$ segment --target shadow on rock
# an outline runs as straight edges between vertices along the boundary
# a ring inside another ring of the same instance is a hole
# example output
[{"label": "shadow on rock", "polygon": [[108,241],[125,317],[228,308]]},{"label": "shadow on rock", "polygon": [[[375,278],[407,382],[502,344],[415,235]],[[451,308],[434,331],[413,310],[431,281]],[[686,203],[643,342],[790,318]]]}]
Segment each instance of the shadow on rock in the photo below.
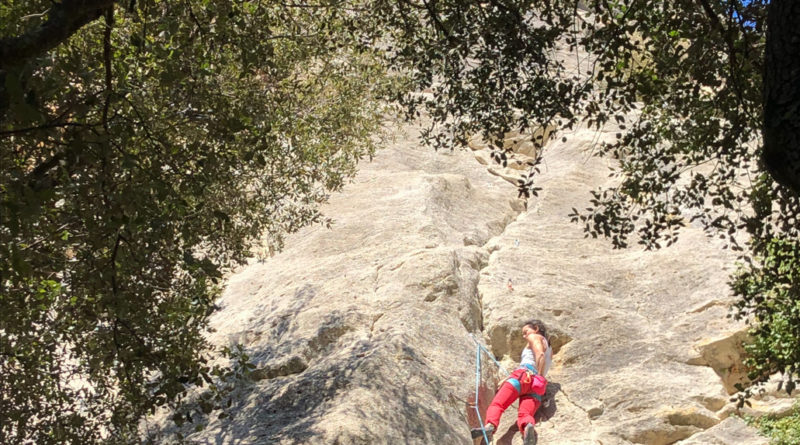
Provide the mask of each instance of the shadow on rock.
[{"label": "shadow on rock", "polygon": [[233,417],[217,426],[213,439],[200,440],[200,443],[229,444],[273,443],[277,442],[308,443],[320,433],[313,428],[323,415],[330,410],[337,394],[348,386],[354,373],[363,363],[363,358],[357,355],[363,355],[369,345],[361,345],[361,352],[354,348],[349,360],[338,361],[322,365],[318,363],[291,377],[281,377],[262,380],[241,386],[234,396],[235,403],[225,411],[235,413]]},{"label": "shadow on rock", "polygon": [[555,396],[561,389],[561,384],[554,382],[548,382],[545,394],[542,404],[537,411],[535,415],[535,419],[537,423],[548,421],[550,419],[555,415],[557,408]]},{"label": "shadow on rock", "polygon": [[498,445],[511,445],[514,437],[519,431],[517,426],[515,421],[515,423],[511,424],[508,429],[504,432],[502,436],[497,439],[495,443]]},{"label": "shadow on rock", "polygon": [[[295,374],[242,384],[235,392],[232,405],[224,410],[231,415],[223,421],[212,421],[206,432],[189,436],[188,443],[198,444],[233,445],[279,443],[286,444],[304,444],[323,439],[325,443],[356,445],[400,443],[437,443],[444,437],[457,436],[451,424],[438,413],[421,402],[417,385],[424,387],[442,387],[442,381],[427,381],[422,375],[410,380],[392,376],[394,366],[387,366],[386,347],[366,340],[362,340],[350,344],[333,357],[319,357],[319,361],[310,360],[307,368]],[[345,396],[354,391],[371,394],[392,394],[392,398],[384,403],[358,405],[348,404],[346,415],[351,424],[337,431],[318,427],[329,413],[342,410],[340,404],[348,402]]]}]

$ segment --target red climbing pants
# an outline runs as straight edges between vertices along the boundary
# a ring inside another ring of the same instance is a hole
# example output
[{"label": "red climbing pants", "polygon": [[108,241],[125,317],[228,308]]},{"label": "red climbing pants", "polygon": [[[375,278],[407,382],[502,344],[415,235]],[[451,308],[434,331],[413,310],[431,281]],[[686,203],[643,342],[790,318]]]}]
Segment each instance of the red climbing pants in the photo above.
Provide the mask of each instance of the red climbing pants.
[{"label": "red climbing pants", "polygon": [[[487,410],[486,417],[486,422],[498,426],[502,414],[516,399],[520,397],[517,424],[521,433],[527,423],[535,424],[534,414],[541,404],[540,399],[544,396],[548,380],[539,375],[532,375],[524,369],[516,369],[500,387]],[[515,384],[519,382],[519,391]],[[537,394],[539,399],[530,394]]]}]

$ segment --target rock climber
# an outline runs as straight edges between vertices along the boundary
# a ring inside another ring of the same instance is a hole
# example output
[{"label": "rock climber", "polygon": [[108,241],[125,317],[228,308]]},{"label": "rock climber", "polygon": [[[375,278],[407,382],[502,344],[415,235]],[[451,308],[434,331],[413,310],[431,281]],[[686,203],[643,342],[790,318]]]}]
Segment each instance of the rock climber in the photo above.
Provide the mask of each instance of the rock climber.
[{"label": "rock climber", "polygon": [[[524,323],[522,330],[523,337],[528,345],[523,349],[519,367],[509,375],[501,385],[486,412],[486,423],[484,428],[490,441],[499,424],[502,413],[519,397],[519,403],[517,425],[523,436],[523,445],[536,445],[537,437],[534,427],[535,423],[534,414],[541,404],[547,385],[546,375],[552,364],[552,350],[547,339],[545,324],[539,320],[531,320]],[[479,427],[471,430],[473,438],[483,437],[483,431]]]}]

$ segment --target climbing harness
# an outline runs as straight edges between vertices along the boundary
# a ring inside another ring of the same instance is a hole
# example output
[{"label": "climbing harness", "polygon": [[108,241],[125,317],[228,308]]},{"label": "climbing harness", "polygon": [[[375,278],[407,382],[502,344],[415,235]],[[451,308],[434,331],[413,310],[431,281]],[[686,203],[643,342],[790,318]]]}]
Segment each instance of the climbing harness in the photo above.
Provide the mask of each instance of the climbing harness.
[{"label": "climbing harness", "polygon": [[530,384],[533,377],[538,374],[536,367],[529,364],[526,364],[521,366],[525,369],[525,373],[521,376],[522,382],[516,378],[508,376],[504,381],[510,383],[514,387],[517,392],[519,398],[527,397],[531,397],[537,399],[541,404],[542,400],[542,396],[538,394],[533,392],[524,394],[521,394],[521,389],[522,383]]}]

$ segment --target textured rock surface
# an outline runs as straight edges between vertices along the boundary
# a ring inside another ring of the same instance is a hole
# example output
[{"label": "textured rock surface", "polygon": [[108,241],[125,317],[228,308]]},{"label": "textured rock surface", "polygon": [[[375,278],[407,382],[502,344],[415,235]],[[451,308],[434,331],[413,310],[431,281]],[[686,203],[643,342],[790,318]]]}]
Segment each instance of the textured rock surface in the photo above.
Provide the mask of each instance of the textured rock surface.
[{"label": "textured rock surface", "polygon": [[[258,365],[255,382],[241,389],[230,418],[212,421],[206,431],[190,436],[196,442],[250,444],[469,444],[469,402],[475,394],[475,349],[469,333],[477,333],[508,368],[513,368],[522,347],[520,323],[535,316],[547,322],[556,352],[549,391],[554,397],[538,428],[541,444],[665,444],[672,443],[757,444],[766,442],[735,418],[729,418],[728,388],[743,372],[736,367],[736,341],[742,328],[726,319],[728,298],[726,280],[733,257],[696,227],[686,227],[678,244],[659,252],[614,251],[606,240],[585,239],[581,227],[569,221],[570,209],[586,207],[590,190],[610,181],[605,161],[588,155],[603,133],[581,130],[548,144],[538,183],[544,190],[526,204],[516,199],[515,188],[474,158],[489,159],[482,150],[436,153],[415,143],[414,128],[362,168],[355,182],[333,198],[324,211],[336,221],[332,228],[307,228],[289,239],[285,251],[263,262],[255,262],[232,276],[213,322],[215,343],[243,343]],[[516,413],[513,407],[505,415],[495,443],[521,444],[513,424]],[[491,397],[491,372],[484,373],[483,398]]]},{"label": "textured rock surface", "polygon": [[[544,189],[521,216],[486,247],[493,252],[481,276],[479,290],[483,297],[485,330],[493,350],[511,365],[519,357],[522,341],[517,332],[521,321],[536,316],[550,326],[554,346],[560,346],[550,380],[561,387],[555,399],[557,413],[539,428],[542,443],[631,443],[668,444],[687,438],[721,422],[717,412],[725,407],[731,382],[740,380],[737,343],[742,328],[727,321],[727,277],[733,258],[698,228],[686,227],[677,245],[654,253],[634,249],[612,251],[607,240],[585,239],[581,227],[570,223],[567,216],[573,207],[580,209],[588,205],[588,190],[611,182],[603,160],[587,156],[595,142],[606,135],[583,130],[570,135],[567,142],[553,141],[545,153],[545,165],[537,183]],[[505,422],[513,428],[513,414]],[[513,292],[505,285],[511,280]]]},{"label": "textured rock surface", "polygon": [[[320,443],[467,443],[466,403],[474,386],[474,346],[468,332],[481,332],[481,304],[477,291],[478,276],[489,256],[484,246],[524,209],[510,185],[490,175],[466,152],[438,153],[412,142],[401,142],[379,153],[374,162],[364,165],[356,181],[332,199],[325,212],[336,220],[332,228],[312,227],[290,238],[285,251],[267,261],[250,265],[231,278],[214,321],[216,343],[243,342],[259,366],[256,375],[263,378],[241,392],[241,406],[230,410],[236,414],[222,423],[214,422],[198,440],[225,443],[308,443],[312,438]],[[413,130],[410,136],[398,136],[401,141],[414,140]]]},{"label": "textured rock surface", "polygon": [[766,440],[761,436],[757,434],[741,420],[737,418],[729,418],[724,420],[715,426],[707,430],[697,434],[686,440],[677,442],[677,445],[725,445],[729,444],[750,445],[762,445],[766,444]]}]

